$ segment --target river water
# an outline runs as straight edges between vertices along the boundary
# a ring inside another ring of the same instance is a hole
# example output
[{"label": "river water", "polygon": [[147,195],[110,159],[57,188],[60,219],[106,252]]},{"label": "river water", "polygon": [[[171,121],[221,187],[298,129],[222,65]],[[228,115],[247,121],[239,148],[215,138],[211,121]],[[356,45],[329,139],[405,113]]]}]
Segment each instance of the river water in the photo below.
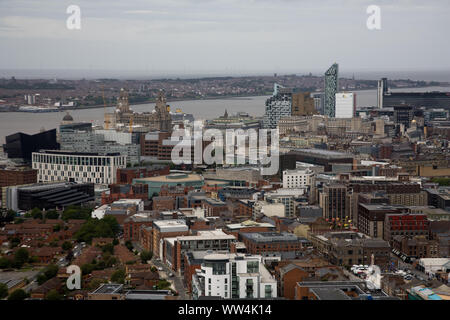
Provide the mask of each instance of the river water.
[{"label": "river water", "polygon": [[[257,96],[253,97],[232,98],[222,99],[198,100],[169,102],[172,112],[179,108],[186,113],[192,113],[196,119],[210,119],[222,115],[226,109],[229,114],[241,111],[246,112],[253,116],[263,116],[265,109],[265,101],[268,96]],[[43,128],[47,130],[57,128],[66,112],[36,113],[10,112],[0,112],[0,143],[3,144],[5,140],[5,136],[18,132],[33,134],[38,132]],[[71,110],[70,113],[76,122],[92,122],[98,124],[102,124],[104,111],[104,107],[94,109]],[[361,91],[356,91],[357,103],[357,107],[376,105],[376,90],[365,90]],[[450,91],[450,88],[442,87],[431,87],[427,88],[399,89],[392,91]],[[152,111],[154,107],[154,103],[144,104],[131,106],[132,109],[138,112]],[[114,109],[110,107],[106,110],[110,112]]]}]

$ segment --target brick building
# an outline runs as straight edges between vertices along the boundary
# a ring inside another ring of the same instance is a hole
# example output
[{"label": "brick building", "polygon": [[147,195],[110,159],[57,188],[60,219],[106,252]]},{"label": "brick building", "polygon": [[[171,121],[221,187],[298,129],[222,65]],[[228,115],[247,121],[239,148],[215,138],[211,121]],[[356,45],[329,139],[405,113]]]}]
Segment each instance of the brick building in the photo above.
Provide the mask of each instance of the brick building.
[{"label": "brick building", "polygon": [[430,233],[430,223],[425,214],[414,214],[404,213],[402,214],[388,214],[385,216],[384,229],[384,239],[391,243],[394,236],[398,235],[411,237],[418,236],[423,236],[427,239],[429,239]]},{"label": "brick building", "polygon": [[[123,228],[124,232],[124,240],[127,241],[137,242],[141,242],[142,229],[146,227],[150,227],[153,225],[153,221],[157,218],[157,212],[150,211],[144,213],[136,214],[125,219]],[[150,248],[146,248],[146,250],[153,250]]]},{"label": "brick building", "polygon": [[175,200],[172,196],[158,196],[152,198],[152,209],[155,211],[161,211],[172,210],[176,209]]},{"label": "brick building", "polygon": [[384,204],[370,204],[360,203],[358,206],[358,230],[363,233],[373,238],[384,239],[384,229],[385,215],[392,213],[399,213],[408,212],[408,208],[403,206],[392,206]]},{"label": "brick building", "polygon": [[416,259],[425,258],[436,258],[440,257],[439,246],[439,242],[436,240],[430,240],[423,236],[416,236],[411,238],[406,236],[397,235],[397,236],[392,237],[392,248],[409,257],[415,257]]},{"label": "brick building", "polygon": [[252,217],[253,210],[253,206],[255,202],[254,200],[240,199],[236,201],[237,205],[237,214],[235,215],[236,219],[238,216],[239,218],[246,217]]},{"label": "brick building", "polygon": [[177,220],[159,220],[153,222],[153,235],[152,239],[153,247],[153,252],[156,257],[162,258],[163,254],[162,250],[162,240],[165,238],[180,236],[187,235],[189,234],[189,229],[184,220]]},{"label": "brick building", "polygon": [[364,234],[351,231],[343,231],[339,232],[331,232],[320,235],[311,235],[311,241],[315,249],[323,255],[331,264],[342,266],[350,266],[356,264],[370,264],[372,253],[374,256],[374,261],[376,265],[383,266],[387,266],[389,263],[391,250],[388,242],[381,239],[371,239],[364,235]]},{"label": "brick building", "polygon": [[28,168],[24,168],[12,168],[0,169],[0,201],[2,198],[2,187],[29,184],[37,183],[37,174],[38,170]]},{"label": "brick building", "polygon": [[205,217],[218,217],[222,215],[224,213],[228,211],[228,207],[226,203],[222,201],[210,198],[206,198],[202,200],[202,207],[205,211]]},{"label": "brick building", "polygon": [[147,167],[143,167],[121,168],[117,169],[117,184],[132,184],[133,179],[140,178],[152,177],[156,176],[167,175],[170,173],[170,167],[167,165],[154,165]]},{"label": "brick building", "polygon": [[267,232],[257,232],[253,233],[241,233],[242,240],[246,247],[248,252],[252,254],[275,253],[280,253],[287,252],[296,253],[302,250],[302,239],[293,234],[284,232],[285,233]]},{"label": "brick building", "polygon": [[129,184],[113,184],[108,186],[110,190],[109,193],[102,193],[102,205],[106,204],[110,204],[121,199],[140,199],[144,201],[148,200],[148,185],[144,184],[137,184],[133,185]]}]

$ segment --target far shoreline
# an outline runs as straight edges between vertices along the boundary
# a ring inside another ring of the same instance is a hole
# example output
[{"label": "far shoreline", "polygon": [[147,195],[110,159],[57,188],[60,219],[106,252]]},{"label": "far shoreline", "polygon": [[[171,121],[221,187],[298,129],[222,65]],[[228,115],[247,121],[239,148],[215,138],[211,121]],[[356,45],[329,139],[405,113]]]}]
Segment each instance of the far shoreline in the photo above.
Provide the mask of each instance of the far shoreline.
[{"label": "far shoreline", "polygon": [[[218,96],[214,96],[199,98],[185,98],[167,99],[167,102],[170,106],[170,102],[191,101],[217,100],[225,100],[243,98],[262,97],[266,96],[270,96],[270,92],[269,94],[243,95],[234,95]],[[105,107],[102,103],[101,105],[83,106],[73,108],[61,108],[57,111],[47,111],[36,112],[30,111],[8,110],[0,110],[0,112],[19,113],[43,113],[58,112],[71,111],[91,109],[97,109]],[[450,88],[450,84],[441,83],[440,85],[436,86],[425,86],[421,87],[419,86],[398,88],[394,88],[395,90],[408,89],[423,89],[435,87],[439,87]],[[147,101],[130,103],[130,107],[148,104],[154,104],[156,100],[151,100]],[[378,88],[373,88],[371,89],[361,89],[351,90],[352,92],[365,91],[374,91]],[[113,106],[109,105],[105,108],[111,108],[115,106]],[[321,92],[319,91],[313,91],[316,92]]]}]

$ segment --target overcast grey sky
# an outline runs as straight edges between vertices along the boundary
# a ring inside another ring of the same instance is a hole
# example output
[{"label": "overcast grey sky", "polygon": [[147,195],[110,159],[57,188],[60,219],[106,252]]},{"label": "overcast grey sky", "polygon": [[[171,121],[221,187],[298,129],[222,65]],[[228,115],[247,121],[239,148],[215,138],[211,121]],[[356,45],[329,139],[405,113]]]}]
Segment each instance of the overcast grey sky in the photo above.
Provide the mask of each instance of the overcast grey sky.
[{"label": "overcast grey sky", "polygon": [[[333,62],[339,62],[341,69],[349,72],[361,70],[450,70],[450,44],[448,40],[450,28],[450,1],[446,0],[146,0],[0,0],[0,69],[46,69],[127,70],[157,74],[247,74],[279,72],[300,73],[323,71]],[[373,4],[381,6],[381,31],[371,31],[366,28],[367,6]],[[67,16],[66,8],[73,3],[81,8],[81,30],[67,30],[66,25]]]}]

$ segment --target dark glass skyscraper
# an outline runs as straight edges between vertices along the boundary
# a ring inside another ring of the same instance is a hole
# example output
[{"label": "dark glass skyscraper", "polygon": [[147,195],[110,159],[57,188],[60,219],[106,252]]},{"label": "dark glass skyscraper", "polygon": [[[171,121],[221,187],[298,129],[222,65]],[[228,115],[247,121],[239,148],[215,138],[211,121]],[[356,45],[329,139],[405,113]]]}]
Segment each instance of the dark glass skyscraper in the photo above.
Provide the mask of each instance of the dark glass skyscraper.
[{"label": "dark glass skyscraper", "polygon": [[324,106],[324,115],[331,117],[335,117],[335,108],[336,94],[338,91],[338,64],[334,63],[325,73],[325,84],[324,97],[325,101]]}]

